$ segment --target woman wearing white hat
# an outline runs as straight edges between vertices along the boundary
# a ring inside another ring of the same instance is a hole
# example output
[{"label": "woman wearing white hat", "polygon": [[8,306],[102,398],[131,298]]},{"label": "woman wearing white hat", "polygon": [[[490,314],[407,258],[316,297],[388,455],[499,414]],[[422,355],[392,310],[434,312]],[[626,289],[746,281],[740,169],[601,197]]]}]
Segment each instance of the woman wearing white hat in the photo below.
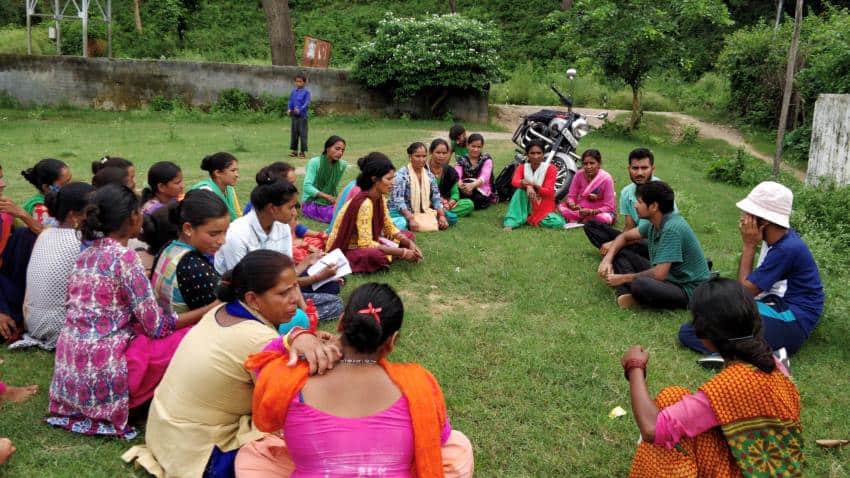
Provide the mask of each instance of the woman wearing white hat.
[{"label": "woman wearing white hat", "polygon": [[[737,281],[755,297],[763,323],[764,337],[775,350],[785,348],[790,355],[796,353],[816,326],[823,311],[825,297],[818,268],[809,248],[790,225],[789,220],[792,211],[793,195],[792,191],[779,183],[768,181],[759,184],[736,206],[743,211],[739,224],[743,243]],[[691,324],[684,324],[680,330],[679,337],[683,344],[700,352],[709,353],[697,337]],[[758,266],[754,268],[756,249],[763,240]]]}]

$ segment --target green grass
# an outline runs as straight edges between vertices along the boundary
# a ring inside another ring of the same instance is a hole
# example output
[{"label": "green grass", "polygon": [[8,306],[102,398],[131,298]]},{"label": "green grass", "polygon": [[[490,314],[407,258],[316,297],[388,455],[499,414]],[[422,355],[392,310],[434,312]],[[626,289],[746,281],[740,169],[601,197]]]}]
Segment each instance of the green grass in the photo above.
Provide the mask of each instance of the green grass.
[{"label": "green grass", "polygon": [[[685,312],[620,311],[610,290],[594,275],[598,257],[580,230],[564,232],[523,228],[507,234],[500,230],[504,204],[468,217],[447,232],[418,235],[426,257],[421,265],[397,264],[387,273],[351,279],[343,294],[367,280],[388,281],[402,293],[408,313],[395,359],[419,361],[435,373],[444,389],[453,425],[470,437],[475,448],[478,477],[626,476],[638,434],[631,415],[611,421],[606,414],[616,405],[629,409],[628,389],[618,362],[627,346],[640,343],[651,350],[650,387],[653,392],[673,383],[695,388],[711,376],[695,365],[696,355],[675,345],[676,329],[688,318]],[[247,198],[253,173],[262,165],[286,156],[289,127],[284,119],[201,117],[178,120],[168,114],[0,110],[0,158],[9,186],[6,194],[19,201],[32,193],[17,171],[45,156],[61,157],[71,164],[75,178],[89,180],[89,162],[109,152],[134,160],[140,172],[159,159],[181,163],[188,182],[201,178],[200,157],[219,150],[233,150],[238,140],[247,151],[240,153],[240,197]],[[3,405],[0,414],[0,434],[11,437],[20,450],[5,470],[5,476],[143,476],[122,463],[118,456],[135,442],[76,436],[42,424],[54,356],[42,351],[13,352],[1,349],[3,379],[12,384],[37,383],[43,388],[35,400],[20,406]],[[625,166],[628,150],[650,142],[658,162],[657,174],[675,187],[679,206],[696,231],[708,255],[725,276],[734,274],[740,245],[734,202],[747,193],[740,188],[706,181],[704,170],[712,152],[727,151],[721,143],[701,143],[691,146],[672,145],[662,123],[650,119],[643,139],[613,139],[590,134],[581,145],[600,149],[619,189],[628,179]],[[838,279],[825,277],[830,297],[826,315],[802,352],[793,359],[793,371],[803,397],[808,476],[847,476],[848,449],[828,452],[812,446],[815,438],[847,438],[850,417],[846,365],[849,361],[847,307]],[[412,141],[430,139],[429,131],[449,129],[449,123],[377,120],[358,118],[313,118],[310,125],[312,152],[328,134],[337,133],[348,139],[347,160],[351,162],[370,150],[388,152],[398,167],[406,162],[404,148]],[[509,141],[487,141],[486,147],[501,167],[513,154]]]}]

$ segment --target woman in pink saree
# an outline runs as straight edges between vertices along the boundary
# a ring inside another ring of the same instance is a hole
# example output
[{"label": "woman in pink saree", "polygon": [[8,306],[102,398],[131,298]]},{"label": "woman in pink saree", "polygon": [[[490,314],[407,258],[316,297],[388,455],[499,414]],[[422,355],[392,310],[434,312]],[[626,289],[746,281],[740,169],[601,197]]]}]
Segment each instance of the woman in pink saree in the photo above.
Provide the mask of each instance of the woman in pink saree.
[{"label": "woman in pink saree", "polygon": [[559,204],[558,209],[567,221],[574,223],[579,222],[584,223],[591,220],[606,224],[612,224],[616,218],[615,192],[613,179],[611,175],[601,168],[602,159],[600,151],[593,149],[588,149],[582,155],[582,170],[573,179],[565,202]]}]

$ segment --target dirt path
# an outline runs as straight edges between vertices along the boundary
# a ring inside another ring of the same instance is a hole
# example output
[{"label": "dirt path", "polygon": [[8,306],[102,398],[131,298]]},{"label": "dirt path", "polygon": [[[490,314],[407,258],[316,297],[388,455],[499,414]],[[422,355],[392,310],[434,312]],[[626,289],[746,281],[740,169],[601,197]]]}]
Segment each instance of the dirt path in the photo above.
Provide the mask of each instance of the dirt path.
[{"label": "dirt path", "polygon": [[[745,140],[743,136],[735,129],[731,127],[705,122],[686,114],[674,112],[651,112],[671,119],[680,127],[686,125],[696,126],[699,130],[699,137],[707,139],[720,139],[737,148],[743,148],[745,152],[771,165],[773,158],[757,150]],[[524,116],[545,108],[554,108],[550,106],[494,105],[495,115],[495,121],[511,131],[516,127]],[[575,108],[576,111],[588,117],[588,122],[594,127],[600,126],[603,121],[592,117],[606,110],[611,120],[621,114],[631,114],[626,110],[610,110],[587,108]],[[805,179],[805,172],[792,167],[784,163],[781,167],[801,181]],[[486,138],[496,140],[510,140],[513,133],[488,132]],[[432,132],[436,136],[441,136],[444,132]]]}]

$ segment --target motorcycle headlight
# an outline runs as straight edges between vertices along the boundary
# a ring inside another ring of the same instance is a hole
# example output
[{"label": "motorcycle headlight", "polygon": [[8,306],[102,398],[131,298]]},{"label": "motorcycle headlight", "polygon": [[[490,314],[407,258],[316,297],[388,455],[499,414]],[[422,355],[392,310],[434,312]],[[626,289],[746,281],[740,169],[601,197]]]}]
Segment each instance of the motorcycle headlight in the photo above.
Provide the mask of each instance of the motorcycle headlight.
[{"label": "motorcycle headlight", "polygon": [[573,122],[572,127],[572,132],[574,136],[578,139],[580,139],[587,135],[590,131],[590,126],[584,118],[578,118]]}]

